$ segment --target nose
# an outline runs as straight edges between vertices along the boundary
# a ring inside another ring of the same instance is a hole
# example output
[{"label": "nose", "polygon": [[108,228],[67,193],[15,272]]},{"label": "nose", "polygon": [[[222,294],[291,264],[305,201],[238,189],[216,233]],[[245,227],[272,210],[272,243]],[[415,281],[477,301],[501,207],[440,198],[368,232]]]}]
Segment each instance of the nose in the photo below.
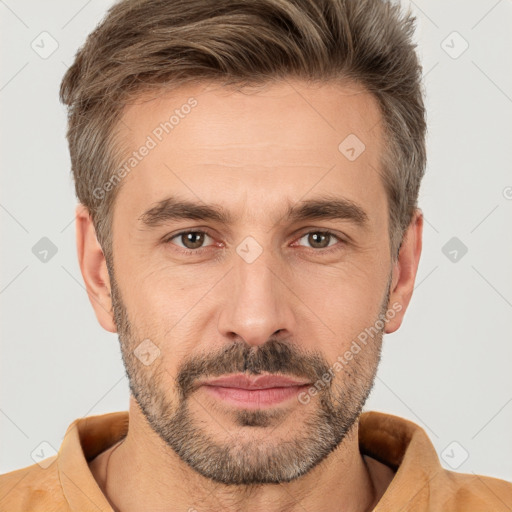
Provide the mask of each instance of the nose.
[{"label": "nose", "polygon": [[220,334],[231,341],[240,339],[253,346],[262,345],[271,338],[282,340],[290,336],[294,328],[294,317],[291,301],[293,295],[287,286],[283,274],[272,267],[272,256],[264,252],[256,260],[250,263],[241,258],[235,258],[233,270],[229,273],[224,286],[224,294],[226,299],[222,304],[218,319],[218,329]]}]

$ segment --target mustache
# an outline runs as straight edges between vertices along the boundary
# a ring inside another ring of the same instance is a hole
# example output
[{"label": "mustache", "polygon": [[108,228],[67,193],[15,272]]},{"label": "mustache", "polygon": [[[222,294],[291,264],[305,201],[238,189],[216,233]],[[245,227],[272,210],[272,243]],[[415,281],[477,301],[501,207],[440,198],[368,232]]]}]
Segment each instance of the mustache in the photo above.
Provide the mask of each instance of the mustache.
[{"label": "mustache", "polygon": [[251,346],[242,341],[223,348],[215,354],[193,356],[182,363],[178,369],[176,379],[176,387],[182,402],[197,388],[197,380],[235,373],[246,373],[250,375],[258,375],[262,373],[280,374],[298,378],[304,378],[311,382],[321,379],[324,374],[328,372],[329,366],[323,357],[318,353],[311,353],[299,348],[292,344],[278,340],[271,340],[258,347]]}]

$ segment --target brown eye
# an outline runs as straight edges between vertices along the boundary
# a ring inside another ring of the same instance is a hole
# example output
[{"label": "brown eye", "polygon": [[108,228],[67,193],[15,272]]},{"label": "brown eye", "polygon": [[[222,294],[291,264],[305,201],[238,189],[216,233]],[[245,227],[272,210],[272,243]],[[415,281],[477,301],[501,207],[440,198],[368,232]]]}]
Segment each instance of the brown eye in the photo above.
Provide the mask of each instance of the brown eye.
[{"label": "brown eye", "polygon": [[[307,233],[300,238],[300,240],[306,239],[307,243],[311,245],[309,246],[314,249],[324,249],[334,245],[339,238],[332,233],[325,231],[314,231]],[[334,241],[334,244],[329,242]]]},{"label": "brown eye", "polygon": [[188,250],[196,250],[202,248],[206,238],[210,238],[208,234],[202,231],[189,231],[187,232],[178,233],[168,240],[168,242],[171,242],[178,246]]}]

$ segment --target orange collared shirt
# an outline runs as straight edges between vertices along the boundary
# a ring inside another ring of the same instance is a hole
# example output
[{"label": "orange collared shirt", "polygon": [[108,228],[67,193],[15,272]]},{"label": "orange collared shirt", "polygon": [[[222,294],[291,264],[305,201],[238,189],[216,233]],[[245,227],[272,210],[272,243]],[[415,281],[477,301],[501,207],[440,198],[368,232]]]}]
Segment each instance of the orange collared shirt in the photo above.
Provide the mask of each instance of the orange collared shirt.
[{"label": "orange collared shirt", "polygon": [[[414,423],[399,417],[378,412],[364,412],[359,419],[359,443],[361,452],[389,466],[395,471],[395,475],[373,512],[393,512],[406,511],[457,512],[512,511],[512,483],[499,479],[471,474],[458,473],[444,469],[440,464],[436,451],[424,430]],[[58,454],[41,462],[0,476],[0,511],[11,512],[47,512],[51,511],[98,512],[114,512],[89,469],[88,463],[127,434],[129,418],[127,410],[77,419],[71,423],[67,430]]]}]

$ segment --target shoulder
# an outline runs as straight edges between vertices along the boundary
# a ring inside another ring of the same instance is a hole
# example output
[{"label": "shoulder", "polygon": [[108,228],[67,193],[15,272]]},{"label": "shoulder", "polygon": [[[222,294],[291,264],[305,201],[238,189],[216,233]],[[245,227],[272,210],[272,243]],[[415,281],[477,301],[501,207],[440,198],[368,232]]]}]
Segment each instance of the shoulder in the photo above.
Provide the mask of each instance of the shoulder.
[{"label": "shoulder", "polygon": [[56,455],[45,460],[44,466],[36,464],[0,475],[0,510],[5,510],[10,512],[27,511],[36,512],[67,511],[69,508],[60,484],[56,460]]},{"label": "shoulder", "polygon": [[443,470],[443,478],[440,478],[436,484],[434,478],[433,487],[443,487],[431,495],[440,497],[442,502],[436,504],[440,510],[460,511],[469,512],[479,512],[485,510],[492,510],[496,512],[503,511],[510,511],[512,504],[512,483],[496,478],[474,474],[458,473],[446,470]]},{"label": "shoulder", "polygon": [[361,414],[359,435],[361,452],[387,465],[397,473],[390,482],[376,510],[384,512],[390,510],[422,510],[452,512],[512,511],[512,483],[501,479],[469,473],[459,473],[442,467],[436,449],[424,430],[412,421],[396,416],[375,411],[369,411]]}]

